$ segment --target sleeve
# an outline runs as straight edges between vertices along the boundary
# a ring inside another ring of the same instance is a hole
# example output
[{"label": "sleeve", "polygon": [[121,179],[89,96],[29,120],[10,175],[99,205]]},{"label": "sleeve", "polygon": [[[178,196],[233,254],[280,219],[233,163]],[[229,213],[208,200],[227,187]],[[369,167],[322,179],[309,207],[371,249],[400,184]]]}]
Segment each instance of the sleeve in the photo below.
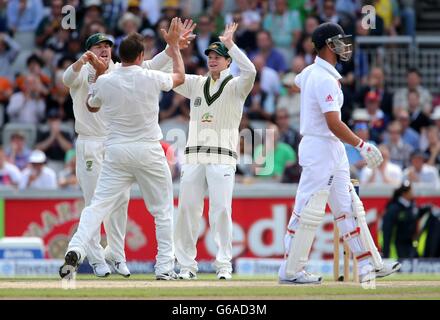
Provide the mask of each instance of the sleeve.
[{"label": "sleeve", "polygon": [[22,175],[18,186],[19,190],[23,190],[27,188],[27,186],[30,174],[30,170],[28,169],[26,169],[23,173]]},{"label": "sleeve", "polygon": [[302,73],[300,73],[296,75],[294,81],[296,86],[301,89],[301,83]]},{"label": "sleeve", "polygon": [[257,73],[254,65],[245,54],[239,49],[237,45],[234,45],[228,52],[231,57],[236,63],[240,70],[240,75],[234,79],[234,83],[236,91],[242,98],[246,98],[250,92],[254,84],[255,78]]},{"label": "sleeve", "polygon": [[173,67],[172,58],[167,55],[164,49],[162,52],[158,54],[150,60],[144,61],[142,64],[142,68],[150,70],[154,70],[161,71],[169,73],[172,73]]},{"label": "sleeve", "polygon": [[191,96],[194,86],[197,83],[198,79],[202,76],[194,75],[185,75],[185,82],[181,85],[175,88],[174,89],[175,92],[189,99],[191,98]]},{"label": "sleeve", "polygon": [[152,70],[148,70],[146,74],[149,79],[154,81],[159,90],[164,91],[170,91],[173,87],[173,81],[172,76],[170,73],[166,73],[161,71]]},{"label": "sleeve", "polygon": [[13,183],[19,185],[21,181],[21,177],[22,175],[20,171],[16,166],[11,164],[11,165],[9,168],[9,172],[11,179]]},{"label": "sleeve", "polygon": [[333,111],[340,111],[340,107],[338,101],[339,91],[339,87],[335,79],[327,78],[321,81],[317,81],[315,84],[315,90],[317,100],[322,113],[325,113]]},{"label": "sleeve", "polygon": [[97,109],[101,107],[103,103],[103,100],[101,96],[102,94],[100,88],[101,86],[102,88],[102,78],[98,78],[98,79],[95,83],[95,84],[90,85],[89,95],[90,94],[91,94],[90,99],[89,97],[88,103],[91,108],[95,108]]},{"label": "sleeve", "polygon": [[81,71],[75,73],[71,64],[64,72],[63,75],[63,82],[66,86],[70,88],[78,86],[80,82],[80,77]]},{"label": "sleeve", "polygon": [[24,96],[19,94],[14,94],[11,98],[9,103],[7,107],[7,114],[10,116],[14,116],[18,114],[22,108],[24,103]]}]

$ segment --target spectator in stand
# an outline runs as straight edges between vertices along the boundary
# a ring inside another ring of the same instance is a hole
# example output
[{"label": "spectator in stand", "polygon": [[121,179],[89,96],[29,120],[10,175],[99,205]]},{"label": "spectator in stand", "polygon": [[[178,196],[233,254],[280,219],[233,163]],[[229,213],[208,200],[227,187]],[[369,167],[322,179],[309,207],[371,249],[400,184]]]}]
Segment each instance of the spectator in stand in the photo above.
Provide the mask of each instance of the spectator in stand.
[{"label": "spectator in stand", "polygon": [[[239,127],[239,131],[241,139],[244,139],[244,143],[243,147],[245,148],[245,153],[250,154],[253,156],[255,151],[256,147],[262,143],[262,133],[260,129],[261,134],[254,129],[251,124],[248,116],[246,112],[244,112],[242,116],[241,121]],[[250,150],[246,149],[250,146]]]},{"label": "spectator in stand", "polygon": [[175,153],[176,152],[172,146],[166,142],[162,140],[161,139],[160,143],[164,151],[167,161],[171,174],[173,180],[175,180],[179,178],[180,172],[180,164],[178,163],[178,159]]},{"label": "spectator in stand", "polygon": [[378,94],[380,101],[380,108],[387,116],[389,120],[393,118],[392,106],[393,96],[388,90],[385,86],[385,78],[384,73],[382,68],[378,67],[373,67],[370,72],[368,76],[367,85],[363,86],[360,90],[357,95],[357,101],[364,109],[365,105],[365,97],[369,92],[374,91]]},{"label": "spectator in stand", "polygon": [[257,54],[261,54],[265,58],[266,62],[266,66],[273,69],[279,73],[283,73],[287,71],[287,67],[286,62],[282,54],[276,49],[274,47],[271,35],[268,31],[260,30],[257,34],[257,50],[253,52],[249,55],[251,59]]},{"label": "spectator in stand", "polygon": [[73,107],[73,103],[71,97],[69,93],[69,88],[64,85],[63,80],[63,76],[64,70],[61,66],[62,60],[60,60],[57,71],[55,72],[53,85],[51,89],[51,93],[46,100],[46,115],[53,113],[59,113],[62,121],[74,121]]},{"label": "spectator in stand", "polygon": [[[259,26],[254,30],[252,24],[248,26],[242,23],[243,18],[242,17],[242,13],[238,11],[235,11],[232,16],[232,21],[238,24],[238,28],[235,34],[236,42],[237,46],[242,49],[247,53],[253,52],[257,49],[256,38],[257,31],[259,30]],[[224,28],[224,23],[221,27]]]},{"label": "spectator in stand", "polygon": [[374,0],[374,5],[378,16],[380,16],[383,20],[385,31],[387,35],[393,36],[397,36],[397,29],[400,25],[400,15],[399,8],[397,0]]},{"label": "spectator in stand", "polygon": [[302,49],[302,44],[304,40],[306,37],[310,37],[315,29],[319,26],[319,19],[315,16],[308,16],[306,20],[305,21],[304,28],[301,32],[300,36],[297,42],[296,49],[296,53],[298,54]]},{"label": "spectator in stand", "polygon": [[248,115],[250,119],[255,120],[264,120],[269,121],[271,118],[275,108],[274,105],[269,96],[261,87],[261,77],[260,73],[257,73],[254,84],[251,91],[245,101],[244,106],[244,110]]},{"label": "spectator in stand", "polygon": [[218,41],[218,37],[214,33],[214,29],[213,20],[210,16],[206,15],[201,15],[198,20],[197,27],[198,31],[197,36],[194,41],[195,43],[195,47],[199,56],[202,57],[207,62],[207,57],[204,53],[205,51],[212,42]]},{"label": "spectator in stand", "polygon": [[262,90],[266,92],[268,95],[272,95],[274,100],[276,100],[280,92],[281,86],[279,74],[275,70],[270,68],[266,66],[266,62],[264,57],[260,54],[253,57],[252,61],[258,73],[260,73],[261,85]]},{"label": "spectator in stand", "polygon": [[272,123],[267,126],[265,138],[265,143],[256,147],[254,155],[254,168],[257,176],[265,178],[271,178],[275,181],[280,181],[286,168],[295,164],[297,160],[297,157],[295,152],[291,146],[285,143],[279,141],[279,134],[278,127]]},{"label": "spectator in stand", "polygon": [[387,205],[385,213],[383,217],[382,225],[383,235],[383,243],[382,250],[384,258],[412,258],[417,257],[417,252],[414,246],[414,240],[416,236],[417,228],[417,221],[420,214],[418,211],[415,203],[411,185],[409,181],[405,181],[399,188],[395,190],[391,200]]},{"label": "spectator in stand", "polygon": [[[440,138],[440,105],[434,108],[434,112],[431,114],[430,118],[433,124],[433,126],[436,126],[438,130],[439,136],[439,140]],[[427,134],[427,130],[422,128],[420,138],[420,150],[425,150],[427,149],[429,144]]]},{"label": "spectator in stand", "polygon": [[398,165],[402,170],[409,165],[410,161],[411,153],[415,150],[411,146],[403,141],[402,134],[402,127],[400,123],[396,121],[389,123],[387,130],[389,136],[389,140],[385,144],[388,148],[390,152],[390,158],[391,162]]},{"label": "spectator in stand", "polygon": [[9,79],[4,77],[0,77],[0,127],[2,127],[4,123],[5,108],[9,100],[13,93],[13,86]]},{"label": "spectator in stand", "polygon": [[124,13],[125,9],[125,3],[128,7],[127,10],[129,10],[131,6],[133,6],[140,1],[135,1],[115,0],[103,0],[102,6],[101,6],[103,11],[102,16],[107,27],[111,30],[115,30],[117,26],[118,19]]},{"label": "spectator in stand", "polygon": [[[350,167],[351,176],[354,178],[359,178],[362,169],[366,166],[366,162],[363,158],[360,153],[356,148],[349,144],[344,143]],[[364,141],[369,143],[376,144],[370,140],[369,129],[367,122],[357,122],[353,127],[353,132],[360,138]]]},{"label": "spectator in stand", "polygon": [[428,159],[426,154],[421,151],[414,151],[411,156],[411,166],[404,170],[404,179],[409,180],[413,184],[422,185],[426,187],[436,188],[436,189],[440,187],[440,182],[439,173],[436,167],[425,163]]},{"label": "spectator in stand", "polygon": [[3,146],[0,145],[0,187],[17,187],[21,180],[21,173],[20,171],[15,165],[8,162],[4,151]]},{"label": "spectator in stand", "polygon": [[296,44],[300,36],[302,27],[299,12],[295,10],[288,10],[287,0],[275,0],[275,10],[265,15],[263,22],[263,29],[270,32],[275,46],[283,55],[286,61],[290,61],[293,57]]},{"label": "spectator in stand", "polygon": [[365,97],[365,106],[368,113],[370,119],[369,124],[371,139],[372,140],[379,144],[382,142],[382,135],[385,130],[388,123],[388,119],[384,112],[380,108],[380,98],[378,94],[374,91],[370,91]]},{"label": "spectator in stand", "polygon": [[45,154],[40,150],[33,150],[29,159],[30,166],[23,171],[21,180],[19,184],[19,190],[30,189],[42,189],[51,190],[57,189],[57,184],[56,173],[51,169],[45,165],[47,159]]},{"label": "spectator in stand", "polygon": [[43,97],[43,92],[45,91],[42,87],[41,81],[33,75],[29,75],[25,77],[25,84],[22,90],[13,94],[7,107],[7,113],[9,116],[10,122],[33,124],[39,124],[44,117],[46,106]]},{"label": "spectator in stand", "polygon": [[118,22],[118,26],[121,31],[122,31],[122,35],[121,35],[115,39],[115,50],[118,50],[119,46],[121,42],[127,35],[131,33],[138,32],[142,25],[142,20],[137,16],[130,12],[125,12]]},{"label": "spectator in stand", "polygon": [[14,73],[11,66],[14,61],[19,53],[20,49],[20,45],[15,41],[6,33],[0,33],[0,77],[8,79],[10,81],[14,81]]},{"label": "spectator in stand", "polygon": [[307,36],[303,38],[299,48],[298,55],[300,55],[304,59],[307,66],[312,64],[314,62],[316,55],[316,51],[313,44],[311,36]]},{"label": "spectator in stand", "polygon": [[33,50],[35,47],[35,37],[37,28],[44,16],[44,8],[41,0],[9,0],[7,7],[7,18],[8,28],[13,34],[15,39],[20,45],[23,50]]},{"label": "spectator in stand", "polygon": [[[431,125],[431,121],[429,117],[424,113],[427,112],[421,108],[420,102],[420,98],[418,90],[410,90],[408,93],[408,109],[410,116],[411,121],[410,126],[420,134],[422,128],[427,127]],[[430,114],[430,110],[429,112],[428,114]]]},{"label": "spectator in stand", "polygon": [[289,114],[287,109],[277,109],[274,116],[274,123],[278,126],[279,132],[279,141],[290,145],[294,150],[297,155],[298,153],[299,144],[301,140],[301,136],[299,132],[290,126],[289,121]]},{"label": "spectator in stand", "polygon": [[150,60],[159,52],[155,45],[155,41],[156,35],[153,29],[148,28],[143,30],[142,31],[141,33],[144,38],[143,45],[144,43],[144,60]]},{"label": "spectator in stand", "polygon": [[65,162],[65,168],[58,173],[58,185],[60,189],[69,190],[81,190],[76,176],[76,157],[75,150],[71,149],[66,153]]},{"label": "spectator in stand", "polygon": [[419,94],[419,104],[424,112],[430,113],[432,108],[432,96],[428,89],[424,88],[421,84],[421,75],[419,71],[414,68],[410,68],[407,72],[407,87],[398,89],[394,94],[393,99],[393,110],[397,110],[399,108],[409,109],[409,102],[408,97],[409,91],[413,90],[417,90]]},{"label": "spectator in stand", "polygon": [[40,47],[44,47],[49,39],[61,28],[61,23],[63,18],[62,9],[65,1],[61,0],[52,0],[50,4],[50,12],[45,15],[41,22],[40,22],[36,31],[36,44]]},{"label": "spectator in stand", "polygon": [[41,95],[45,97],[49,94],[49,88],[51,81],[50,77],[43,71],[45,64],[44,60],[37,54],[33,54],[26,60],[27,69],[16,79],[16,84],[19,89],[24,90],[25,84],[25,79],[27,75],[33,75],[39,79],[40,91]]},{"label": "spectator in stand", "polygon": [[20,131],[15,131],[17,132],[13,132],[10,138],[10,145],[6,148],[5,153],[9,162],[17,166],[20,170],[24,170],[27,166],[29,162],[29,158],[31,154],[31,150],[26,146],[26,137],[24,133]]},{"label": "spectator in stand", "polygon": [[[403,141],[408,144],[415,150],[420,149],[420,134],[412,128],[409,126],[410,122],[410,117],[408,111],[403,109],[401,109],[397,111],[396,118],[396,119],[401,125],[403,133],[402,136]],[[386,143],[389,139],[389,137],[387,133],[386,132],[384,136],[384,140]]]},{"label": "spectator in stand", "polygon": [[238,22],[233,18],[237,14],[241,16],[241,24],[244,29],[252,31],[256,31],[260,28],[260,24],[262,19],[262,16],[256,8],[256,4],[257,4],[255,0],[237,0],[236,3],[237,8],[234,13],[230,13],[225,16],[224,24],[229,24],[233,22]]},{"label": "spectator in stand", "polygon": [[401,4],[401,8],[400,12],[403,28],[403,34],[406,35],[411,36],[415,36],[416,30],[416,21],[415,4],[415,0],[401,0],[400,3]]},{"label": "spectator in stand", "polygon": [[[129,0],[128,2],[128,6],[126,11],[131,13],[138,17],[141,21],[141,25],[140,29],[144,29],[153,27],[153,26],[144,11],[142,11],[141,6],[140,0]],[[120,16],[121,16],[125,13],[121,11]],[[180,13],[175,16],[181,16],[181,14]],[[150,1],[150,8],[151,6],[151,2],[153,1]],[[171,10],[167,11],[170,12]]]},{"label": "spectator in stand", "polygon": [[338,14],[336,10],[335,0],[324,0],[323,3],[322,10],[319,16],[320,20],[320,23],[330,22],[342,25]]},{"label": "spectator in stand", "polygon": [[171,90],[172,91],[162,93],[162,97],[159,104],[160,111],[159,113],[160,123],[166,120],[170,120],[180,122],[188,122],[189,119],[190,109],[189,101],[190,100],[179,94],[177,94]]},{"label": "spectator in stand", "polygon": [[390,162],[390,155],[387,146],[382,144],[379,147],[384,160],[377,168],[371,169],[365,166],[362,170],[360,176],[360,183],[364,185],[372,184],[375,185],[390,185],[394,187],[398,187],[402,183],[402,179],[403,175],[402,170],[399,166],[394,164]]},{"label": "spectator in stand", "polygon": [[439,170],[440,170],[440,147],[439,128],[436,126],[432,125],[426,129],[427,133],[428,146],[425,150],[425,155],[427,159],[428,159],[426,163],[429,165],[434,166]]},{"label": "spectator in stand", "polygon": [[0,32],[6,32],[7,30],[7,4],[8,0],[0,0]]},{"label": "spectator in stand", "polygon": [[52,161],[64,162],[66,152],[73,148],[72,138],[68,132],[62,130],[61,125],[61,117],[59,111],[56,109],[51,109],[47,116],[47,121],[48,129],[44,131],[40,131],[38,134],[37,141],[35,148],[44,152],[48,159]]},{"label": "spectator in stand", "polygon": [[[104,25],[105,26],[103,18],[103,11],[102,4],[101,0],[85,0],[82,5],[83,11],[83,17],[81,25],[84,28],[86,28],[91,24],[98,21]],[[84,34],[85,38],[91,34]],[[83,36],[83,40],[85,41],[85,39]]]}]

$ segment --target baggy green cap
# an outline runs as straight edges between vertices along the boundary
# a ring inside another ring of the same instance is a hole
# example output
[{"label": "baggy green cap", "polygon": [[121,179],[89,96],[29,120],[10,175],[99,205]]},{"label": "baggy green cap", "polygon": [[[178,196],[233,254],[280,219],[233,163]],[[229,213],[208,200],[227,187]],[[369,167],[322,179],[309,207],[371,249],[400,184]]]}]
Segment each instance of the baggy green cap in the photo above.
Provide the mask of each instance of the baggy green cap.
[{"label": "baggy green cap", "polygon": [[229,53],[228,55],[228,50],[225,45],[221,42],[215,42],[211,44],[210,44],[208,48],[206,49],[204,53],[208,56],[209,52],[212,51],[213,51],[222,56],[226,58],[230,58]]},{"label": "baggy green cap", "polygon": [[113,41],[110,37],[105,34],[101,33],[97,33],[92,35],[87,39],[85,44],[86,50],[88,50],[93,46],[97,44],[102,42],[106,42],[110,43],[111,46],[113,46]]}]

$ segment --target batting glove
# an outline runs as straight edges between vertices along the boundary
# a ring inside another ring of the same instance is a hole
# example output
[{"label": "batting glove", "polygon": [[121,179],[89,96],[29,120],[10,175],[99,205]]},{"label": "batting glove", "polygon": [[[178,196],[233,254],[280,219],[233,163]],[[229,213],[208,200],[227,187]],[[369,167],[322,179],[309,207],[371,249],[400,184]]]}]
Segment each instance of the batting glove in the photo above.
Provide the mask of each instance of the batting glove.
[{"label": "batting glove", "polygon": [[369,143],[367,143],[361,140],[359,144],[355,147],[360,153],[362,157],[366,160],[367,164],[367,166],[371,169],[373,169],[377,167],[382,163],[383,159],[383,158],[381,153],[377,147]]}]

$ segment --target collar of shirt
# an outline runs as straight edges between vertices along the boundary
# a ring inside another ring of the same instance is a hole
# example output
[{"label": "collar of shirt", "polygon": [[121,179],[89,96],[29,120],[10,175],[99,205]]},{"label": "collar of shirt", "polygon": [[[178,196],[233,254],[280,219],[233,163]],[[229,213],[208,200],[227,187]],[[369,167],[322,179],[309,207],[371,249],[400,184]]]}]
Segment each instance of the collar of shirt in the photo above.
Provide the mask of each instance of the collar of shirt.
[{"label": "collar of shirt", "polygon": [[121,67],[116,69],[115,71],[122,72],[127,72],[139,69],[143,68],[142,67],[138,65],[122,66],[121,64]]},{"label": "collar of shirt", "polygon": [[405,207],[408,208],[412,206],[412,202],[402,197],[399,197],[398,201]]},{"label": "collar of shirt", "polygon": [[315,62],[316,64],[325,70],[337,80],[341,79],[342,77],[339,72],[335,69],[335,67],[325,60],[317,56],[316,55]]},{"label": "collar of shirt", "polygon": [[[215,85],[222,82],[226,77],[230,75],[230,68],[228,68],[220,72],[220,76],[219,79],[215,80],[212,79],[212,77],[211,77],[212,81],[210,83],[211,85]],[[210,74],[209,72],[209,76],[211,76],[211,72]]]}]

